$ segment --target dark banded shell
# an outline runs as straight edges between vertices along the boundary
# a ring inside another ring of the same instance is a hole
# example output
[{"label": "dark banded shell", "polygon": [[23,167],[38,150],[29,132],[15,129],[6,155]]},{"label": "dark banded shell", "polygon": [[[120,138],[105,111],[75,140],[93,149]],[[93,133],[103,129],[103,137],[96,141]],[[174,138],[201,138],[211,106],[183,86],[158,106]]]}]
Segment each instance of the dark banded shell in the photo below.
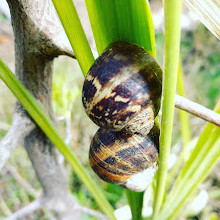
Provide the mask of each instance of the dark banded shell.
[{"label": "dark banded shell", "polygon": [[114,131],[110,131],[100,128],[95,135],[92,141],[90,148],[89,158],[90,164],[92,168],[100,178],[107,182],[124,186],[127,180],[133,175],[143,171],[151,166],[156,163],[158,157],[159,141],[159,129],[155,124],[150,133],[145,137],[135,134],[128,134],[121,132]]},{"label": "dark banded shell", "polygon": [[84,83],[83,90],[82,99],[85,110],[88,115],[97,125],[106,129],[117,131],[123,130],[128,133],[140,133],[144,135],[148,133],[154,124],[154,119],[160,108],[160,103],[162,88],[161,80],[162,74],[161,68],[150,54],[143,48],[135,44],[127,42],[114,42],[106,48],[106,49],[99,57],[92,66],[87,75]]}]

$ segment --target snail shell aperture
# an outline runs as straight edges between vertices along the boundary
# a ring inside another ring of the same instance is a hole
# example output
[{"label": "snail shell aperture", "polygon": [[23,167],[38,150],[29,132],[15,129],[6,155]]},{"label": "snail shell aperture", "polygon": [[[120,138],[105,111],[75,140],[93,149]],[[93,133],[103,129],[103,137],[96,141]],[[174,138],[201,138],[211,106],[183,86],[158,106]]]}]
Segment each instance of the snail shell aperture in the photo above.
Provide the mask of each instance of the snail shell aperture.
[{"label": "snail shell aperture", "polygon": [[158,157],[159,137],[159,129],[154,123],[154,119],[157,115],[160,108],[160,104],[162,89],[162,70],[153,57],[143,48],[135,44],[127,42],[114,42],[107,47],[94,63],[87,74],[83,87],[82,98],[83,104],[86,112],[93,122],[100,126],[91,143],[89,156],[91,165],[93,169],[99,177],[107,182],[120,185],[125,188],[135,191],[143,191],[153,177],[157,167],[156,162]]}]

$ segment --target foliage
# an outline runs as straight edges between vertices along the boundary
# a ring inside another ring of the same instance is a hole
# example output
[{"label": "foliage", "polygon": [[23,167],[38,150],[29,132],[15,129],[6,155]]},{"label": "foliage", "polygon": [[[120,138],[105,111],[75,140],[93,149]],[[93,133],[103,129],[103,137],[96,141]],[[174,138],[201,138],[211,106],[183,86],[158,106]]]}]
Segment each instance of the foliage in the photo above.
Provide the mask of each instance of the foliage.
[{"label": "foliage", "polygon": [[76,82],[77,82],[77,74],[72,74],[72,71],[75,71],[76,69],[72,70],[72,68],[68,70],[68,60],[63,60],[62,64],[60,61],[60,65],[56,67],[53,76],[53,81],[52,85],[53,97],[52,102],[54,111],[56,115],[65,117],[70,118],[71,112],[73,105],[74,101],[79,97],[81,92],[79,86]]},{"label": "foliage", "polygon": [[[158,194],[162,199],[165,198],[162,204],[162,208],[159,213],[159,204],[157,212],[161,219],[171,218],[178,216],[178,212],[184,204],[184,203],[196,188],[201,181],[203,181],[218,160],[220,155],[219,148],[219,128],[209,123],[201,135],[191,156],[187,163],[182,167],[185,161],[185,155],[181,154],[178,160],[183,162],[177,166],[178,170],[174,172],[172,179],[177,177],[175,184],[171,183],[174,186],[172,190],[167,185],[165,197],[160,193]],[[139,1],[133,1],[129,10],[122,13],[123,5],[115,5],[110,3],[108,10],[104,6],[101,1],[91,1],[87,0],[87,5],[99,53],[113,40],[130,40],[140,44],[146,47],[151,45],[151,49],[146,48],[154,53],[154,38],[150,23],[151,16],[147,7],[141,8],[141,4],[137,5]],[[199,50],[191,39],[198,37],[201,33],[205,36],[210,34],[205,29],[200,27],[194,33],[190,32],[186,33],[181,46],[183,53],[182,52],[183,67],[188,62],[189,55],[195,59],[201,56],[200,51],[208,52],[210,55],[204,63],[205,56],[202,56],[202,64],[197,66],[193,71],[184,71],[186,77],[190,77],[199,76],[195,82],[199,92],[202,97],[206,97],[206,100],[209,106],[213,107],[219,93],[219,55],[217,47],[214,53],[210,52],[214,49],[202,48],[203,43],[201,43]],[[64,88],[70,79],[74,80],[75,75],[70,75],[58,74],[54,80],[54,108],[58,115],[69,116],[74,100],[78,103],[79,99],[77,95],[80,94],[77,82],[73,90],[65,90]],[[77,33],[77,28],[75,32],[68,32],[68,21],[72,26],[81,28],[79,23],[75,23],[70,19],[72,11],[73,7],[69,7],[68,13],[70,17],[65,17],[67,22],[65,26],[65,19],[61,18],[66,9],[58,5],[56,10],[60,10],[59,14],[72,43],[75,52],[80,52],[80,48],[75,48],[75,44],[81,45],[86,45],[86,40],[78,38],[83,34],[81,32]],[[81,184],[81,180],[74,174],[72,178],[72,191],[81,203],[97,209],[97,203],[91,197],[86,189]],[[106,184],[102,184],[105,191],[105,196],[116,209],[117,204],[123,196],[121,190],[117,187]],[[137,200],[136,205],[138,204],[142,206],[143,196],[131,194],[127,196],[133,213],[133,219],[140,219],[141,213],[141,209],[137,209],[133,206],[131,201]],[[87,44],[82,50],[82,55],[90,60],[86,63],[82,63],[83,58],[77,57],[80,63],[85,76],[85,74],[93,60],[90,49]],[[147,26],[143,27],[139,26],[139,30],[125,32],[126,23],[136,21],[140,24],[143,19],[148,21]],[[138,11],[143,11],[147,8],[148,13],[134,19],[125,14],[130,13],[130,9],[134,14]],[[156,50],[158,51],[158,44],[162,44],[160,40],[163,38],[163,34],[156,34]],[[27,197],[22,191],[18,191],[17,195],[21,203],[26,203],[21,200]],[[111,208],[104,209],[102,206],[104,212],[113,218]],[[119,32],[109,32],[108,26],[114,26]],[[120,23],[116,23],[114,13],[121,16]],[[151,37],[140,39],[143,34],[143,29]],[[162,60],[163,57],[161,52],[157,52],[158,58]],[[73,41],[76,39],[71,40],[71,35],[78,39],[74,45]],[[190,137],[184,145],[189,148]],[[212,213],[210,219],[215,219],[215,213]],[[172,169],[168,174],[168,181],[172,173]],[[7,206],[14,206],[9,200]],[[98,203],[100,204],[101,199],[96,197]],[[166,177],[161,180],[166,184]],[[169,83],[172,84],[175,80],[171,79]],[[187,139],[182,136],[182,142],[186,140]],[[167,62],[173,62],[170,57]],[[163,164],[163,157],[159,164]],[[14,185],[13,180],[8,180]],[[89,164],[83,164],[86,168]],[[30,201],[34,198],[31,198],[25,201]],[[35,118],[36,122],[41,119]],[[95,15],[100,16],[98,20]],[[169,87],[166,83],[165,89]],[[88,188],[90,181],[86,184]],[[152,192],[151,198],[155,196]],[[123,37],[120,33],[122,29]],[[204,81],[207,82],[204,87]],[[75,110],[72,115],[76,114]],[[84,144],[81,142],[80,147]],[[174,71],[176,75],[178,71]],[[135,36],[138,39],[134,40]],[[169,121],[172,124],[171,118]],[[91,179],[94,177],[87,177]],[[13,192],[13,185],[11,187]],[[24,93],[23,99],[26,94]],[[107,16],[108,12],[110,16]],[[180,80],[180,86],[182,81]]]}]

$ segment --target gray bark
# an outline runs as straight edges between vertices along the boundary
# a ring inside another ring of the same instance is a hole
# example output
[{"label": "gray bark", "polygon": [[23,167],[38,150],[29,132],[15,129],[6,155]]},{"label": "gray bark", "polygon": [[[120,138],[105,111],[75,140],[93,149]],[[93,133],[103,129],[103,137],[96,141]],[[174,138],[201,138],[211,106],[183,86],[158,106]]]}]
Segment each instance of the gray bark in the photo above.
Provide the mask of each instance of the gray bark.
[{"label": "gray bark", "polygon": [[[8,0],[11,13],[12,24],[15,37],[16,76],[31,93],[43,106],[52,119],[53,115],[51,104],[52,72],[53,57],[64,54],[74,57],[62,27],[53,8],[52,1],[48,0],[41,1],[39,0]],[[24,139],[25,147],[43,189],[43,193],[40,201],[48,208],[54,210],[58,219],[79,219],[79,214],[75,208],[75,202],[68,189],[67,179],[63,167],[59,164],[57,159],[58,153],[55,148],[40,129],[34,125],[32,130]],[[21,112],[25,120],[31,124],[35,124],[29,117],[21,105],[17,103],[15,115]]]}]

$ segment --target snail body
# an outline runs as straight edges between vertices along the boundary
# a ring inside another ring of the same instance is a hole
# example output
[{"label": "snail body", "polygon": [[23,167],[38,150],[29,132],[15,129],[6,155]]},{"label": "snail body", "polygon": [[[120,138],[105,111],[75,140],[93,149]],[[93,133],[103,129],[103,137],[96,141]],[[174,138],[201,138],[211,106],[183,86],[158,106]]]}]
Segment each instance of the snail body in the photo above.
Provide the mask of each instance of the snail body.
[{"label": "snail body", "polygon": [[153,177],[156,169],[156,163],[158,155],[159,139],[159,128],[154,124],[154,120],[160,108],[160,101],[162,89],[161,81],[162,73],[161,68],[150,54],[143,48],[135,44],[127,42],[114,42],[108,46],[104,52],[99,56],[90,69],[86,77],[83,87],[82,99],[85,110],[90,119],[100,127],[93,139],[90,148],[89,158],[91,166],[98,176],[107,182],[120,185],[125,188],[135,191],[143,191],[149,179]]}]

